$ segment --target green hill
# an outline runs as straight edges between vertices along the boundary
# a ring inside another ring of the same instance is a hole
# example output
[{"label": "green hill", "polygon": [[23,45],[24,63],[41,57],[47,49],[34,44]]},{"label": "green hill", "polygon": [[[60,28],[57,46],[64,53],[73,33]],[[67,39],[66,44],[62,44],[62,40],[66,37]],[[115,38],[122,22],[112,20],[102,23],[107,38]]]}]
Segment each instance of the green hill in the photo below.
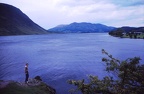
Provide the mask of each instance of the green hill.
[{"label": "green hill", "polygon": [[35,23],[26,15],[19,9],[13,6],[9,5],[8,4],[0,3],[0,34],[1,36],[6,35],[23,35],[38,34],[47,34],[47,31]]}]

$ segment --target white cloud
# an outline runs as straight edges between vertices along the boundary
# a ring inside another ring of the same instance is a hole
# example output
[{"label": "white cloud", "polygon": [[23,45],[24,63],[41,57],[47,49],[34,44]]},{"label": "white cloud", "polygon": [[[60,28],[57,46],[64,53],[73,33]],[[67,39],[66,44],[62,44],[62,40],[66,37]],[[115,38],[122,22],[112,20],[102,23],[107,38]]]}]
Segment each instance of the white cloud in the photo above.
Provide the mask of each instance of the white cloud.
[{"label": "white cloud", "polygon": [[[144,7],[141,2],[140,4],[141,0],[127,0],[127,2],[123,0],[119,1],[115,0],[1,0],[1,2],[6,2],[19,8],[35,22],[46,29],[56,26],[60,24],[68,24],[74,22],[82,22],[101,23],[106,25],[115,26],[122,26],[126,25],[133,26],[144,26],[144,22],[143,17],[144,13],[143,11]],[[132,3],[129,1],[133,1]]]}]

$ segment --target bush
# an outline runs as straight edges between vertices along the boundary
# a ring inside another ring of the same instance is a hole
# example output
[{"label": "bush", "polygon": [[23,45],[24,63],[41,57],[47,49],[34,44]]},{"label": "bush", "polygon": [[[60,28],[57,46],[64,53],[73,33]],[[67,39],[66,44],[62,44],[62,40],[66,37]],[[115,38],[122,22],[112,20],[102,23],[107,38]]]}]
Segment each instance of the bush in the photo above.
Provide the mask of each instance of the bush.
[{"label": "bush", "polygon": [[90,75],[89,78],[89,83],[84,83],[85,81],[84,79],[79,81],[72,80],[68,80],[68,83],[77,86],[77,89],[73,90],[73,92],[81,91],[84,94],[127,94],[142,94],[144,91],[144,65],[139,62],[141,59],[139,57],[129,58],[123,61],[121,61],[117,59],[112,57],[112,55],[110,55],[103,49],[102,48],[102,53],[106,54],[109,57],[107,58],[102,58],[102,61],[106,63],[106,71],[112,73],[113,73],[116,78],[114,80],[112,76],[106,76],[102,79],[98,79],[98,76],[94,76]]}]

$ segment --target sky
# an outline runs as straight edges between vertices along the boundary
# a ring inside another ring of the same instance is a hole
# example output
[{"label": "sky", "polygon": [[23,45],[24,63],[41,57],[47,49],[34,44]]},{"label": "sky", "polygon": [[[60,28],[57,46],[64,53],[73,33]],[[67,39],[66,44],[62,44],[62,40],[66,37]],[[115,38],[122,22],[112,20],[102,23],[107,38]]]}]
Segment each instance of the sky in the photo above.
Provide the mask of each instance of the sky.
[{"label": "sky", "polygon": [[144,0],[0,0],[1,3],[4,3],[12,5],[18,8],[29,17],[29,18],[42,27],[46,29],[49,29],[59,25],[63,25],[68,24],[75,22],[80,22],[99,23],[104,24],[104,25],[117,27],[128,26],[137,27],[144,26]]}]

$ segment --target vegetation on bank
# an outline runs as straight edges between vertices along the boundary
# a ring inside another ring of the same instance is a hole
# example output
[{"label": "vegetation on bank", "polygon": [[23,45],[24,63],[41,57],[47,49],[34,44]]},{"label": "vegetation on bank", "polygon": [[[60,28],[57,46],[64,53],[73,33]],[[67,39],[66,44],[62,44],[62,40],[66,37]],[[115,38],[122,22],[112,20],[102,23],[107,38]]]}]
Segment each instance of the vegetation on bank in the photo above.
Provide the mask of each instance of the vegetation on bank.
[{"label": "vegetation on bank", "polygon": [[144,39],[144,33],[140,34],[136,34],[128,33],[129,34],[124,34],[120,37],[125,38],[129,38],[140,39]]},{"label": "vegetation on bank", "polygon": [[123,27],[115,29],[110,32],[109,31],[109,35],[116,36],[114,37],[128,38],[140,39],[144,39],[144,27],[135,28],[133,27]]},{"label": "vegetation on bank", "polygon": [[78,88],[70,91],[75,92],[80,91],[84,94],[143,94],[144,90],[144,65],[139,63],[141,59],[139,57],[129,58],[123,61],[121,61],[115,58],[111,55],[110,55],[104,50],[102,50],[102,53],[106,54],[109,57],[107,58],[102,58],[102,61],[106,63],[106,70],[108,73],[112,73],[115,78],[116,76],[116,79],[115,79],[111,76],[106,76],[102,79],[99,79],[98,76],[89,76],[89,83],[85,83],[85,81],[84,79],[79,81],[73,80],[68,80],[68,83],[71,84],[75,85]]}]

